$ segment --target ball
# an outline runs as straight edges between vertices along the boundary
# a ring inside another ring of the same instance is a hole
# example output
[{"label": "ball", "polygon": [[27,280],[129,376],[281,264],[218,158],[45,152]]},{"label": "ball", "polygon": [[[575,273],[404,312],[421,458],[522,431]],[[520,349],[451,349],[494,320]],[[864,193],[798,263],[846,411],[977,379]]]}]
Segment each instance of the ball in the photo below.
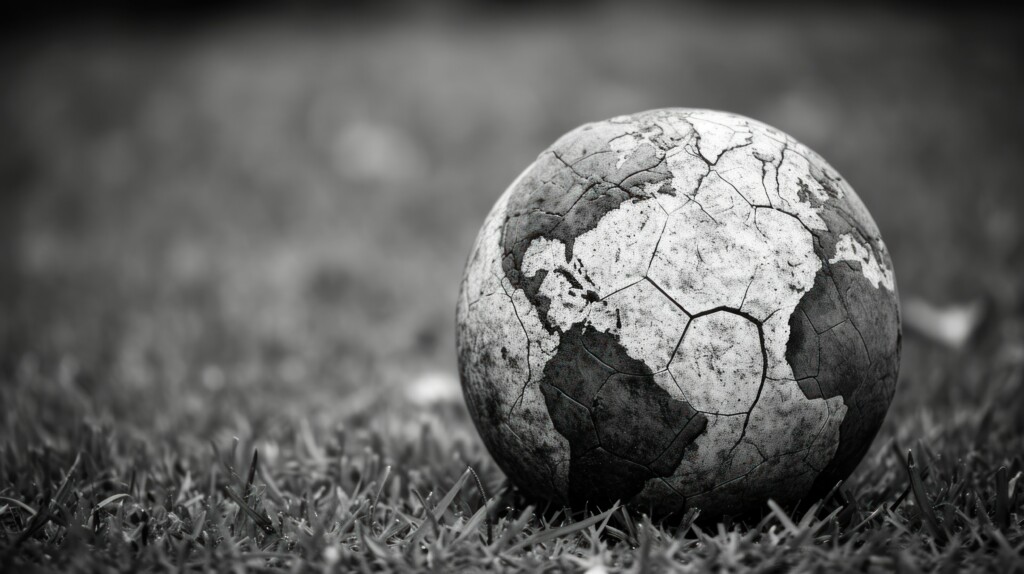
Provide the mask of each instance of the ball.
[{"label": "ball", "polygon": [[606,507],[616,501],[664,513],[695,507],[712,516],[756,511],[769,498],[788,505],[823,495],[853,471],[881,425],[895,390],[901,343],[900,313],[891,260],[872,217],[848,183],[820,156],[777,129],[740,115],[699,109],[660,109],[584,125],[559,138],[510,185],[487,216],[466,265],[457,306],[457,349],[465,402],[485,445],[507,476],[526,494],[577,507]]}]

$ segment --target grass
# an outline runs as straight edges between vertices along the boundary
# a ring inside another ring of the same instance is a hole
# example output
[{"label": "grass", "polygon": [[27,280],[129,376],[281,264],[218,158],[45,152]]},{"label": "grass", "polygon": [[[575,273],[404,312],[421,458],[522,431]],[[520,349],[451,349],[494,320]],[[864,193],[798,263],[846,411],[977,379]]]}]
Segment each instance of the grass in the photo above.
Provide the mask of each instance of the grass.
[{"label": "grass", "polygon": [[[532,504],[512,490],[476,440],[446,430],[469,425],[458,403],[433,405],[427,412],[388,408],[364,421],[330,426],[303,421],[278,427],[265,438],[246,436],[183,448],[172,440],[149,440],[110,423],[68,423],[58,436],[49,435],[24,408],[20,422],[8,424],[0,457],[0,532],[3,571],[19,571],[31,564],[52,571],[200,570],[397,571],[500,569],[520,571],[606,570],[655,571],[678,570],[925,571],[944,569],[1013,572],[1024,568],[1024,486],[1019,429],[1009,436],[994,408],[959,417],[955,425],[922,428],[928,417],[914,417],[895,426],[895,438],[881,441],[852,478],[827,499],[799,512],[768,502],[761,519],[705,524],[695,512],[653,521],[647,513],[617,506],[604,512],[578,512]],[[1003,377],[1001,391],[1020,397],[1021,366],[986,377]]]},{"label": "grass", "polygon": [[[7,40],[0,58],[8,85],[1,92],[0,193],[0,571],[438,571],[499,569],[529,571],[1024,571],[1024,315],[1022,170],[1020,44],[1014,21],[814,11],[737,17],[705,8],[662,15],[617,12],[612,8],[588,13],[396,22],[254,18],[154,30],[93,23]],[[938,303],[983,301],[988,317],[965,347],[951,350],[908,328],[898,392],[878,439],[855,473],[824,501],[797,509],[767,504],[754,516],[710,522],[695,512],[659,519],[638,508],[576,513],[520,497],[485,452],[463,407],[454,376],[452,313],[462,262],[480,222],[501,188],[557,135],[584,121],[668,104],[731,109],[776,124],[823,153],[853,184],[874,214],[893,254],[901,297]]]}]

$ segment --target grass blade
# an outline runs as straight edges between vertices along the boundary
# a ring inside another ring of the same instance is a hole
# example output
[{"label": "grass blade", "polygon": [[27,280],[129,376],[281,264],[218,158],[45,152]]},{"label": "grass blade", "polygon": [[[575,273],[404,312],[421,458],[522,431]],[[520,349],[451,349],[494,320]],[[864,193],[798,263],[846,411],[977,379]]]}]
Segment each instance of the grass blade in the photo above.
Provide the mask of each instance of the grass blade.
[{"label": "grass blade", "polygon": [[435,519],[440,520],[468,479],[470,475],[471,469],[467,468],[455,484],[438,503],[434,510],[433,514]]},{"label": "grass blade", "polygon": [[998,468],[996,475],[995,525],[1004,533],[1008,532],[1010,523],[1009,512],[1009,489],[1008,470],[1005,465]]},{"label": "grass blade", "polygon": [[244,511],[256,525],[267,533],[272,534],[276,533],[271,520],[267,517],[259,513],[248,505],[245,500],[236,493],[228,486],[226,485],[222,488],[226,495]]},{"label": "grass blade", "polygon": [[489,501],[486,491],[476,471],[471,466],[467,468],[472,474],[474,478],[481,495],[481,499],[486,513],[485,515],[486,525],[486,542],[488,546],[492,543],[492,524],[490,512],[487,508]]},{"label": "grass blade", "polygon": [[600,514],[592,516],[578,522],[557,528],[545,530],[538,532],[515,544],[508,549],[509,553],[531,545],[540,544],[573,534],[603,521],[610,516],[621,507],[617,504],[610,509]]},{"label": "grass blade", "polygon": [[789,531],[791,535],[796,536],[801,531],[785,511],[773,500],[769,499],[767,503],[770,509],[772,514],[776,516],[785,529]]},{"label": "grass blade", "polygon": [[487,505],[483,505],[478,510],[470,519],[463,524],[452,543],[453,545],[467,538],[474,533],[479,526],[489,515],[491,510]]},{"label": "grass blade", "polygon": [[942,527],[932,507],[923,483],[920,472],[913,458],[912,451],[908,450],[906,467],[910,480],[911,489],[922,516],[923,522],[936,540],[941,545],[945,545],[948,539],[947,533]]},{"label": "grass blade", "polygon": [[374,519],[377,505],[381,494],[386,484],[391,472],[391,467],[389,464],[385,469],[384,473],[376,492],[370,508],[369,517],[371,521]]},{"label": "grass blade", "polygon": [[425,532],[424,525],[429,522],[436,537],[440,535],[440,526],[437,519],[420,493],[415,489],[411,489],[412,494],[414,495],[423,507],[425,518],[412,534],[410,547],[414,547]]},{"label": "grass blade", "polygon": [[245,485],[244,498],[247,502],[252,492],[252,488],[258,464],[258,449],[254,449],[253,455],[248,472]]},{"label": "grass blade", "polygon": [[21,501],[8,497],[0,496],[0,500],[3,500],[11,503],[21,508],[27,512],[32,516],[36,516],[37,511],[25,503]]},{"label": "grass blade", "polygon": [[679,538],[684,537],[693,526],[700,514],[700,509],[695,507],[690,507],[685,513],[680,523],[676,528],[675,532],[675,536]]},{"label": "grass blade", "polygon": [[511,541],[513,537],[519,534],[526,527],[533,515],[535,507],[531,505],[526,507],[514,521],[507,525],[500,538],[491,547],[499,550],[507,545]]},{"label": "grass blade", "polygon": [[127,493],[119,493],[111,496],[98,503],[94,510],[97,511],[110,504],[116,501],[129,496]]}]

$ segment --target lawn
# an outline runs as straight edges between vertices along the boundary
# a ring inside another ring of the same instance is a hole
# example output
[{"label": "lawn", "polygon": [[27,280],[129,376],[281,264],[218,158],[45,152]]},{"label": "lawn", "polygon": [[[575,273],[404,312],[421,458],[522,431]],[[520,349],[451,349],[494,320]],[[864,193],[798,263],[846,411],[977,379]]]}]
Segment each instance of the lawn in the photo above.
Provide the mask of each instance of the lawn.
[{"label": "lawn", "polygon": [[[739,570],[907,571],[930,570],[1024,571],[1024,153],[1024,47],[1015,18],[797,10],[739,15],[707,6],[658,14],[653,8],[570,9],[543,16],[528,12],[410,15],[397,21],[336,13],[232,16],[159,25],[151,20],[62,24],[2,40],[0,104],[0,571],[374,570],[671,571]],[[907,321],[899,387],[884,427],[857,471],[827,499],[807,509],[765,505],[758,516],[711,523],[695,512],[653,520],[639,508],[578,513],[522,498],[484,450],[461,401],[454,355],[454,306],[463,263],[482,219],[505,185],[557,136],[582,122],[662,106],[710,107],[742,113],[780,127],[819,152],[849,180],[873,213],[892,254],[904,309],[974,305],[982,319],[961,344],[944,343],[927,322]]]}]

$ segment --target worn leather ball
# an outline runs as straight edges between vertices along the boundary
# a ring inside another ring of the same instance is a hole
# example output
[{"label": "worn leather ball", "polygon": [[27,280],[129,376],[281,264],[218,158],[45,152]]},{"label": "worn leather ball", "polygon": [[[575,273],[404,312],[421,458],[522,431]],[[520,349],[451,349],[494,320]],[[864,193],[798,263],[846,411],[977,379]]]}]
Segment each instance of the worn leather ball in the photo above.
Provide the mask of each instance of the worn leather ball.
[{"label": "worn leather ball", "polygon": [[742,116],[708,110],[661,109],[584,125],[558,139],[510,185],[486,218],[466,266],[457,307],[457,344],[462,386],[468,408],[486,447],[511,480],[527,494],[577,506],[603,507],[617,501],[668,512],[696,506],[711,516],[756,510],[769,498],[787,504],[821,495],[854,470],[881,425],[895,389],[900,352],[900,316],[891,260],[874,221],[849,184],[819,156],[781,131]]}]

